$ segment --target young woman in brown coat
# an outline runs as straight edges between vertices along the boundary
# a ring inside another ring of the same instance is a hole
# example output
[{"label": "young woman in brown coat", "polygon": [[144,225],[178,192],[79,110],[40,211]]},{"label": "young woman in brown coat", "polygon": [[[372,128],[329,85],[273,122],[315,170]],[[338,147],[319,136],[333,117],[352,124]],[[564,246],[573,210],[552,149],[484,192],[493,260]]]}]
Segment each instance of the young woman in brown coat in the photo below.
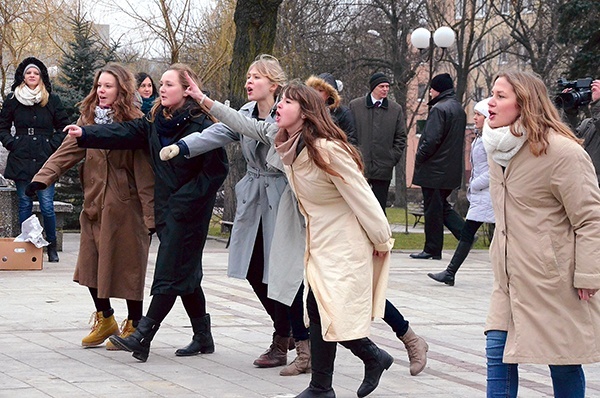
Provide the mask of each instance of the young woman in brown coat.
[{"label": "young woman in brown coat", "polygon": [[[80,216],[80,249],[73,280],[88,288],[95,304],[96,310],[92,315],[94,321],[91,333],[82,340],[82,346],[87,347],[100,345],[112,334],[127,336],[133,333],[142,316],[144,287],[150,241],[149,232],[154,230],[154,175],[148,160],[147,152],[143,150],[109,150],[80,148],[74,138],[66,137],[62,144],[35,176],[27,188],[29,192],[34,192],[55,183],[64,173],[82,160],[80,175],[84,196],[83,209]],[[117,64],[109,64],[96,72],[93,87],[80,105],[79,125],[105,124],[114,121],[128,121],[143,115],[134,104],[135,80],[131,72]],[[119,330],[110,301],[111,297],[127,299],[128,316]],[[106,349],[119,349],[108,342]]]}]

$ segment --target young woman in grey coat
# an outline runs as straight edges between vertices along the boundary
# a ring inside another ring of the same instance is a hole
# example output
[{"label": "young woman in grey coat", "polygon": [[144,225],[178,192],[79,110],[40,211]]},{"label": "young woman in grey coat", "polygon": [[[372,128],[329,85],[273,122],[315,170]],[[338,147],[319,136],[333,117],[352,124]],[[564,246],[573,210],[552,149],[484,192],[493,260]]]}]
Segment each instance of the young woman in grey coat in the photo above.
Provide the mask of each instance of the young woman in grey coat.
[{"label": "young woman in grey coat", "polygon": [[[271,146],[240,134],[220,123],[199,133],[185,137],[177,143],[179,152],[190,158],[237,141],[241,143],[242,152],[247,163],[247,173],[236,185],[237,208],[231,235],[228,271],[228,276],[241,279],[247,279],[261,303],[273,321],[274,331],[272,343],[268,349],[253,362],[258,367],[286,366],[288,346],[296,347],[298,358],[280,372],[282,376],[296,375],[310,370],[310,354],[308,342],[308,331],[303,322],[301,282],[303,278],[303,264],[305,231],[303,217],[298,211],[295,199],[289,187],[280,158]],[[274,123],[274,107],[277,95],[286,81],[286,76],[276,58],[262,54],[250,65],[247,75],[246,88],[249,101],[238,113],[248,118]],[[290,310],[297,310],[299,315],[291,317]],[[290,340],[290,328],[295,338]],[[296,297],[296,306],[292,304]]]}]

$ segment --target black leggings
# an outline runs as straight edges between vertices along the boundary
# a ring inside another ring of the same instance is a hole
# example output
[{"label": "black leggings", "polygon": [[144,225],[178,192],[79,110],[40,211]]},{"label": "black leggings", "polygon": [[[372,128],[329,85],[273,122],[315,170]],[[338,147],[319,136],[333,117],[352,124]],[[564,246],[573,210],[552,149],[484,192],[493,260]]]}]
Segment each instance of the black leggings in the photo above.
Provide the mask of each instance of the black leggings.
[{"label": "black leggings", "polygon": [[[143,308],[143,301],[130,300],[126,300],[128,311],[128,319],[136,322],[140,320],[142,316]],[[98,298],[98,290],[95,288],[88,287],[96,308],[96,311],[100,311],[104,312],[112,309],[109,298]]]},{"label": "black leggings", "polygon": [[251,258],[246,278],[266,311],[272,320],[276,335],[283,337],[290,337],[290,332],[289,307],[279,302],[268,297],[268,285],[263,283],[264,271],[264,253],[262,227],[262,221],[259,225]]},{"label": "black leggings", "polygon": [[[147,316],[158,323],[161,323],[166,317],[174,305],[177,295],[159,294],[155,294],[152,298],[148,311]],[[202,288],[198,287],[193,293],[181,296],[182,303],[190,319],[200,318],[206,315],[206,300]]]}]

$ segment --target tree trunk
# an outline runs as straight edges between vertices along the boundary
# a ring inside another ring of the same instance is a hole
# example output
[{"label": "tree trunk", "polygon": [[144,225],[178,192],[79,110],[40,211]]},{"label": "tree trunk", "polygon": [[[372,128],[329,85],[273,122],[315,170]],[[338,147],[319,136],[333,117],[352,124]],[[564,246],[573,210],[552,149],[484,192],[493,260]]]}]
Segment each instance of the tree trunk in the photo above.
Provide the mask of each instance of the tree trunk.
[{"label": "tree trunk", "polygon": [[[271,53],[273,50],[277,25],[277,19],[278,9],[283,0],[238,0],[234,15],[234,20],[236,27],[236,34],[234,43],[232,61],[230,68],[229,99],[232,107],[237,109],[243,105],[245,100],[245,93],[244,86],[248,67],[254,60],[256,56],[265,53]],[[224,183],[224,207],[223,220],[233,221],[235,213],[236,201],[234,188],[236,183],[242,178],[245,173],[246,163],[242,155],[239,143],[226,147],[230,165],[229,175]]]}]

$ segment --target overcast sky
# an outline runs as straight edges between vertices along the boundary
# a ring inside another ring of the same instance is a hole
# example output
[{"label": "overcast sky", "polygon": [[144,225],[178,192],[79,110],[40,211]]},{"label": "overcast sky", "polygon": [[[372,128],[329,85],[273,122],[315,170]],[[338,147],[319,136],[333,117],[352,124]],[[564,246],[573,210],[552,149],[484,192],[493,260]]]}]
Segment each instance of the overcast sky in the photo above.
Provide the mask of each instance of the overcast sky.
[{"label": "overcast sky", "polygon": [[[105,24],[110,25],[110,36],[112,40],[120,40],[122,45],[136,44],[145,39],[142,32],[135,28],[139,23],[124,13],[116,10],[115,7],[110,5],[111,1],[83,0],[85,10],[89,15],[93,22],[100,24]],[[157,11],[156,0],[130,0],[130,2],[136,4],[136,11],[143,15],[145,14],[150,15],[153,9]],[[214,4],[215,0],[191,0],[194,8],[198,9],[202,9],[210,5]],[[179,0],[171,0],[176,3]],[[125,1],[122,6],[126,7]]]}]

